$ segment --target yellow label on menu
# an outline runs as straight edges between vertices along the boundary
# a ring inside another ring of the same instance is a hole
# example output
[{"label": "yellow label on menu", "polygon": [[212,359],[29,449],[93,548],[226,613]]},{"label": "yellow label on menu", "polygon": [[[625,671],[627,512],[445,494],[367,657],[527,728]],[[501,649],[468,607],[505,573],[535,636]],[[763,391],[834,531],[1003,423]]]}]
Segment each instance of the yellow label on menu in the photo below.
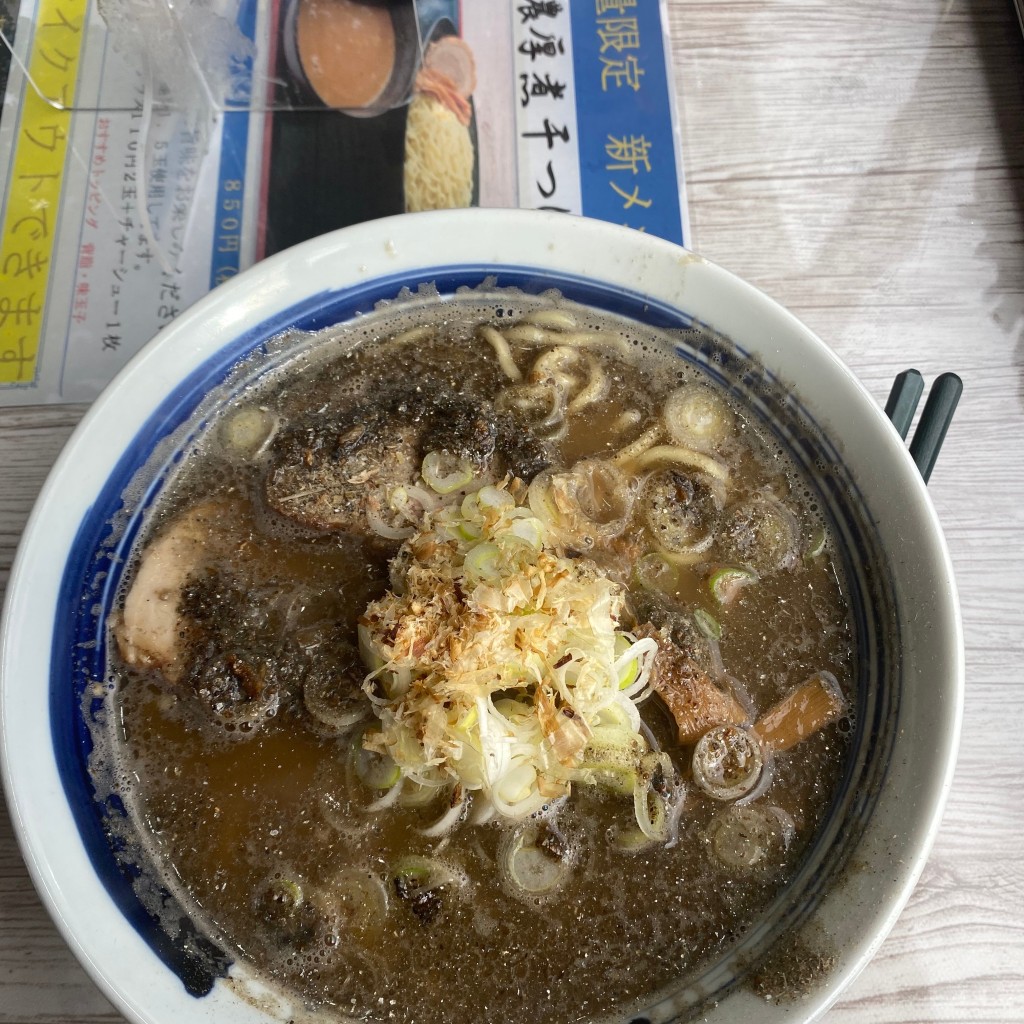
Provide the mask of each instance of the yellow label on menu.
[{"label": "yellow label on menu", "polygon": [[88,0],[39,0],[28,64],[29,82],[25,83],[20,120],[15,133],[4,220],[0,234],[0,385],[32,382],[36,375],[45,306],[50,278],[71,115],[68,109],[74,101]]}]

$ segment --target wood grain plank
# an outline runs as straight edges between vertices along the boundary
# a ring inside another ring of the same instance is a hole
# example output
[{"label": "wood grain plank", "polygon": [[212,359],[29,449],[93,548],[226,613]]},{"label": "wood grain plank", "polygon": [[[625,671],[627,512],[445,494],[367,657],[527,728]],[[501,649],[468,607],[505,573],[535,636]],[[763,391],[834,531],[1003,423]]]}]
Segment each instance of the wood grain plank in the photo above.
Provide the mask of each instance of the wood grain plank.
[{"label": "wood grain plank", "polygon": [[33,503],[61,449],[84,413],[84,406],[57,406],[36,408],[0,409],[0,550],[0,600],[4,592],[16,548]]},{"label": "wood grain plank", "polygon": [[0,796],[0,1021],[45,1024],[79,1021],[83,1024],[113,1024],[124,1019],[112,1007],[78,963],[41,904],[16,845],[5,803]]}]

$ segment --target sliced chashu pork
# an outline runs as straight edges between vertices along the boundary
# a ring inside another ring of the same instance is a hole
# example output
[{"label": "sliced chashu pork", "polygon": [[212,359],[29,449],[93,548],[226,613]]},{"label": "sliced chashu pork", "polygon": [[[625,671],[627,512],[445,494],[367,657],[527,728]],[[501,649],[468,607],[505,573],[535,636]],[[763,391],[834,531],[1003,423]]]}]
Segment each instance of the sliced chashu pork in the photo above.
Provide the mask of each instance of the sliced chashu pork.
[{"label": "sliced chashu pork", "polygon": [[281,515],[312,529],[367,535],[383,522],[395,518],[389,503],[396,488],[413,486],[419,474],[424,454],[441,449],[458,458],[469,459],[483,474],[495,451],[497,428],[490,409],[471,399],[446,394],[429,385],[421,384],[386,395],[382,407],[360,406],[335,419],[316,416],[281,432],[272,444],[265,492],[268,505]]},{"label": "sliced chashu pork", "polygon": [[285,432],[275,441],[265,491],[268,504],[279,514],[309,528],[366,535],[371,529],[368,516],[393,516],[388,507],[388,497],[395,487],[411,485],[417,476],[421,458],[418,447],[420,429],[410,424],[399,425],[389,429],[378,421],[372,419],[353,425],[315,424]]},{"label": "sliced chashu pork", "polygon": [[169,680],[177,681],[183,669],[183,625],[179,608],[182,591],[189,578],[199,570],[205,561],[214,537],[223,524],[226,507],[222,502],[206,502],[186,511],[145,548],[114,633],[121,655],[128,665],[160,669]]}]

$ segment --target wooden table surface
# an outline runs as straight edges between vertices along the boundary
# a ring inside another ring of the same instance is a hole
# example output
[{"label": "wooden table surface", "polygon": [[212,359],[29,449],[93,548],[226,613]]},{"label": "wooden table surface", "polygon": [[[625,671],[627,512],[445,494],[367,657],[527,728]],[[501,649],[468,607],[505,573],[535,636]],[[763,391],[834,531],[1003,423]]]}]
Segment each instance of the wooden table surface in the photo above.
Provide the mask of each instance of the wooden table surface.
[{"label": "wooden table surface", "polygon": [[[945,819],[919,886],[881,951],[825,1018],[831,1024],[1011,1022],[1024,1020],[1024,383],[1024,47],[1012,0],[848,0],[669,0],[672,46],[684,122],[683,143],[694,235],[698,251],[750,280],[796,313],[851,366],[881,403],[896,372],[915,365],[929,382],[941,371],[955,370],[964,378],[964,398],[929,487],[956,565],[966,632],[967,689],[962,748]],[[121,1022],[66,948],[31,887],[4,810],[0,812],[0,1022]],[[0,410],[0,585],[4,584],[21,530],[46,473],[83,411],[80,406]]]}]

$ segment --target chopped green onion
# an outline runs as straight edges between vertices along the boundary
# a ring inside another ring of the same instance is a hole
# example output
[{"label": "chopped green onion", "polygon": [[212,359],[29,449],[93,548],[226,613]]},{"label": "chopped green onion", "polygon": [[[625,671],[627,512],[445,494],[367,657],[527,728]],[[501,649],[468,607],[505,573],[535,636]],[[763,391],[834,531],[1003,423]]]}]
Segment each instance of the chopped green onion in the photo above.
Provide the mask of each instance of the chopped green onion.
[{"label": "chopped green onion", "polygon": [[433,882],[437,884],[434,865],[426,858],[415,856],[408,856],[397,862],[394,868],[393,876],[396,880],[400,879],[404,882],[412,884],[418,887],[425,887]]},{"label": "chopped green onion", "polygon": [[718,725],[706,732],[696,744],[693,754],[691,768],[694,781],[698,787],[715,800],[728,801],[745,796],[755,788],[764,770],[764,755],[761,740],[753,730],[731,725]]},{"label": "chopped green onion", "polygon": [[477,524],[468,522],[464,520],[459,522],[455,529],[459,539],[472,542],[479,539],[482,533],[482,528]]},{"label": "chopped green onion", "polygon": [[619,689],[624,690],[631,686],[637,679],[639,672],[639,663],[638,659],[632,659],[619,674]]},{"label": "chopped green onion", "polygon": [[427,925],[434,921],[444,907],[444,889],[454,878],[451,872],[439,863],[424,857],[411,856],[402,859],[395,865],[392,875],[395,892],[398,898],[406,903],[422,924]]},{"label": "chopped green onion", "polygon": [[651,847],[654,843],[640,828],[635,826],[616,830],[611,834],[611,842],[614,848],[620,852],[632,854],[640,852]]},{"label": "chopped green onion", "polygon": [[311,890],[307,896],[303,882],[278,874],[261,883],[256,893],[261,918],[288,938],[295,938],[307,932],[310,925],[315,925],[318,914],[314,903],[315,891]]},{"label": "chopped green onion", "polygon": [[357,629],[358,644],[361,657],[367,668],[372,672],[378,671],[385,664],[385,660],[376,641],[364,624],[358,624]]},{"label": "chopped green onion", "polygon": [[388,892],[380,878],[368,869],[353,866],[342,870],[329,879],[325,900],[339,915],[344,922],[346,934],[357,937],[364,942],[376,939],[384,926],[389,908]]},{"label": "chopped green onion", "polygon": [[707,831],[710,853],[724,866],[734,872],[743,873],[778,866],[787,851],[794,831],[792,819],[778,808],[772,807],[732,805],[712,819]]},{"label": "chopped green onion", "polygon": [[708,387],[698,384],[687,384],[674,391],[664,403],[663,414],[665,425],[671,438],[677,445],[686,446],[705,452],[715,450],[732,435],[734,419],[732,412],[722,398]]},{"label": "chopped green onion", "polygon": [[661,842],[668,838],[667,811],[664,798],[650,790],[650,781],[643,776],[638,776],[633,788],[634,810],[640,830],[647,838],[655,842]]},{"label": "chopped green onion", "polygon": [[616,727],[622,729],[631,730],[632,728],[629,717],[624,708],[619,703],[613,703],[602,709],[599,713],[597,719],[597,728],[606,727]]},{"label": "chopped green onion", "polygon": [[291,878],[281,877],[271,879],[269,883],[270,896],[277,904],[290,909],[297,909],[304,903],[304,892],[302,886]]},{"label": "chopped green onion", "polygon": [[[618,690],[625,690],[635,682],[639,674],[640,669],[639,658],[634,658],[619,668],[618,681]],[[629,639],[624,634],[618,633],[615,638],[614,646],[616,659],[620,658],[627,653],[632,645]]]},{"label": "chopped green onion", "polygon": [[[594,756],[607,758],[613,756],[620,760],[624,758],[632,766],[643,752],[642,745],[628,723],[621,727],[611,726],[594,726],[589,744],[586,751]],[[589,763],[585,756],[584,765]]]},{"label": "chopped green onion", "polygon": [[769,493],[761,492],[751,498],[733,505],[727,514],[719,541],[719,548],[726,559],[740,563],[761,574],[766,574],[793,567],[798,562],[800,529],[796,516],[783,502]]},{"label": "chopped green onion", "polygon": [[367,718],[371,710],[369,703],[359,688],[347,677],[326,667],[317,672],[309,672],[303,686],[303,703],[306,709],[320,725],[340,735]]},{"label": "chopped green onion", "polygon": [[498,545],[492,542],[486,541],[475,545],[465,556],[464,567],[466,574],[473,577],[486,578],[496,576],[501,559],[501,550]]},{"label": "chopped green onion", "polygon": [[662,842],[668,838],[668,820],[667,807],[664,795],[670,791],[674,782],[675,770],[669,755],[663,752],[649,752],[642,757],[633,790],[634,813],[639,827],[643,834],[653,841]]},{"label": "chopped green onion", "polygon": [[468,731],[476,727],[479,720],[479,713],[477,705],[473,704],[469,709],[456,723],[455,728],[464,731]]},{"label": "chopped green onion", "polygon": [[358,747],[355,754],[355,770],[357,775],[364,784],[373,789],[380,790],[389,790],[399,781],[401,774],[399,767],[389,755],[375,752]]},{"label": "chopped green onion", "polygon": [[537,773],[536,768],[530,764],[520,764],[506,773],[495,787],[495,793],[502,802],[510,806],[514,806],[526,800],[536,790]]},{"label": "chopped green onion", "polygon": [[827,544],[827,534],[824,527],[818,527],[812,535],[805,552],[804,558],[805,562],[810,562],[815,560],[824,554]]},{"label": "chopped green onion", "polygon": [[746,586],[757,581],[759,576],[751,570],[741,567],[722,567],[713,572],[708,581],[711,594],[720,605],[729,605],[736,599],[741,589]]},{"label": "chopped green onion", "polygon": [[500,846],[498,858],[499,870],[509,892],[519,898],[534,899],[552,894],[562,888],[571,874],[572,858],[561,836],[544,824],[529,823],[518,828],[507,836]]},{"label": "chopped green onion", "polygon": [[442,451],[431,451],[423,459],[421,473],[424,481],[439,494],[446,495],[461,489],[473,481],[474,467],[470,461],[452,456]]},{"label": "chopped green onion", "polygon": [[635,770],[611,764],[598,764],[588,769],[592,783],[601,788],[627,797],[632,794],[636,785],[638,776]]},{"label": "chopped green onion", "polygon": [[721,625],[716,618],[702,608],[696,608],[693,613],[694,620],[698,629],[706,638],[717,641],[721,639],[722,631]]},{"label": "chopped green onion", "polygon": [[516,503],[514,498],[505,490],[491,485],[487,485],[480,489],[476,494],[479,509],[491,509],[500,513],[515,507]]},{"label": "chopped green onion", "polygon": [[[521,821],[570,792],[571,782],[601,786],[627,796],[633,792],[641,758],[648,748],[634,703],[649,693],[648,682],[658,643],[652,638],[636,638],[619,628],[625,598],[621,587],[551,543],[542,514],[516,501],[505,483],[485,486],[429,513],[415,537],[392,562],[394,592],[370,605],[360,627],[360,649],[373,677],[366,686],[383,734],[366,745],[390,755],[403,777],[370,807],[374,811],[394,794],[394,804],[404,800],[402,785],[433,784],[437,777],[454,780],[473,802],[473,813]],[[452,658],[442,672],[434,671],[435,650],[447,650]],[[394,779],[388,761],[376,781],[382,786]]]},{"label": "chopped green onion", "polygon": [[647,745],[626,724],[621,726],[595,726],[584,752],[577,776],[580,780],[623,795],[630,795],[636,783],[639,761]]},{"label": "chopped green onion", "polygon": [[516,518],[511,524],[508,533],[524,541],[536,550],[540,550],[543,546],[546,539],[546,532],[541,521],[532,516]]},{"label": "chopped green onion", "polygon": [[659,548],[669,553],[693,558],[709,550],[713,544],[723,501],[723,489],[720,483],[708,479],[701,474],[670,468],[660,470],[647,479],[640,497],[641,515],[649,533]]}]

